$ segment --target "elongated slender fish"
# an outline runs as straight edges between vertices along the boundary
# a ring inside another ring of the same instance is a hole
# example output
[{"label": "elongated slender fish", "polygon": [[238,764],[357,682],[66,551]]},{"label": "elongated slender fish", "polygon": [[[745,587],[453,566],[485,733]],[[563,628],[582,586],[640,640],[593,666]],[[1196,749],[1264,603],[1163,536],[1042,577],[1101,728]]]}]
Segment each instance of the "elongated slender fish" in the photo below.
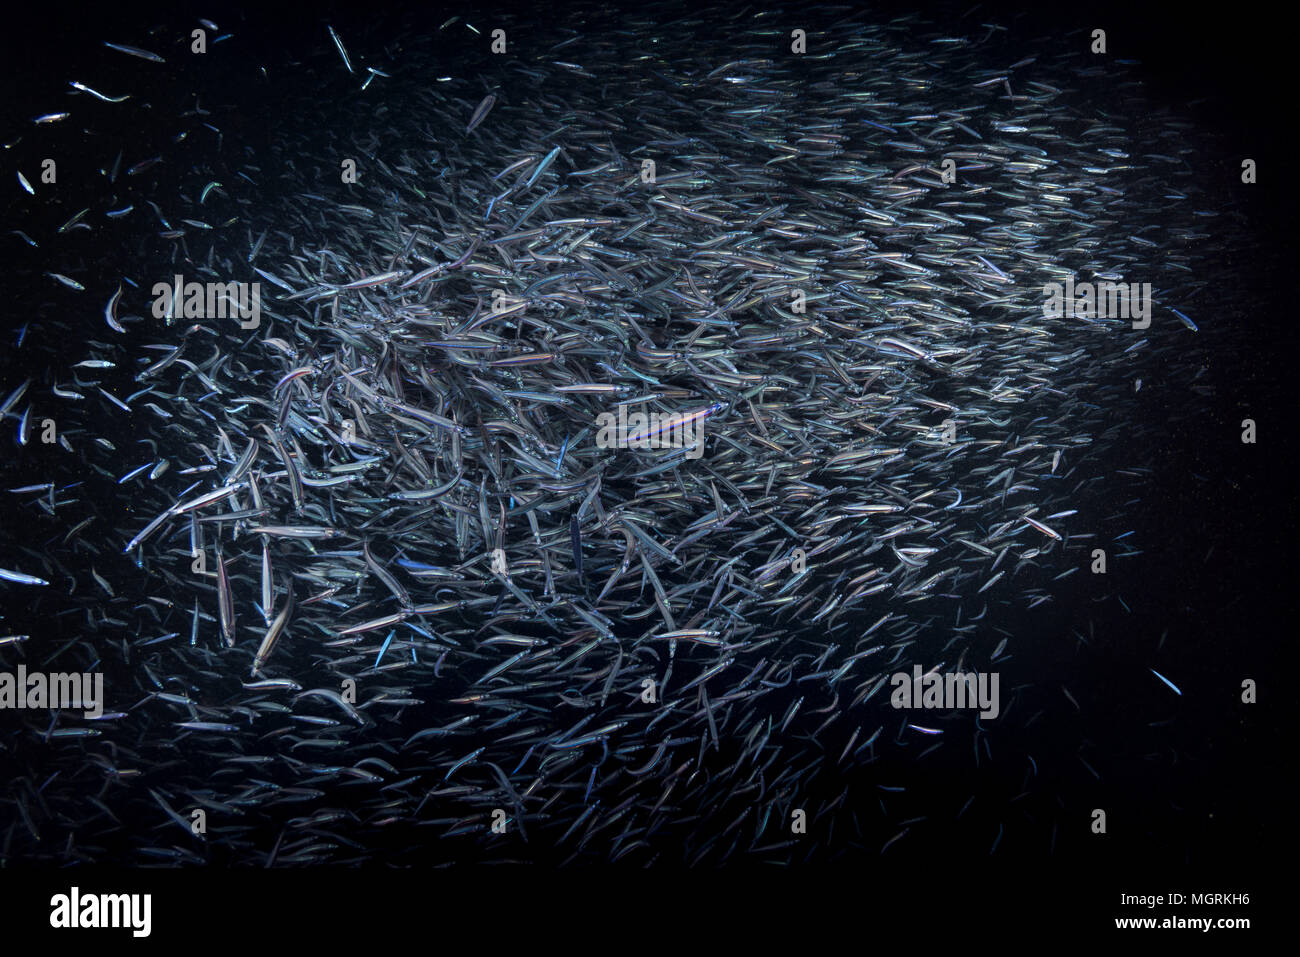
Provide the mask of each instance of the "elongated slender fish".
[{"label": "elongated slender fish", "polygon": [[328,32],[337,48],[346,68],[350,74],[354,72],[346,50],[342,42],[334,30],[332,26],[327,25]]},{"label": "elongated slender fish", "polygon": [[117,44],[105,41],[105,46],[116,51],[130,55],[134,57],[154,62],[162,63],[166,62],[164,58],[151,52],[133,46]]},{"label": "elongated slender fish", "polygon": [[492,108],[496,101],[496,94],[488,94],[480,103],[474,111],[465,130],[466,134],[470,133],[481,123]]}]

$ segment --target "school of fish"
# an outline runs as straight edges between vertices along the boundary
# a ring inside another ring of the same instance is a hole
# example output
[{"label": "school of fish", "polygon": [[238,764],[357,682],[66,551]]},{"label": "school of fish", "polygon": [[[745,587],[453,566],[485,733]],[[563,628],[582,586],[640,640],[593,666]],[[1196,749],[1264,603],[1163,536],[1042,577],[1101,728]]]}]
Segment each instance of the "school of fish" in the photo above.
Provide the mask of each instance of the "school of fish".
[{"label": "school of fish", "polygon": [[[105,674],[105,713],[12,711],[0,742],[0,861],[282,865],[510,860],[701,864],[832,859],[856,848],[872,856],[899,827],[869,775],[879,752],[905,741],[944,748],[942,716],[922,721],[888,707],[888,676],[911,668],[986,669],[1024,637],[996,627],[1002,610],[1049,603],[1101,546],[1123,555],[1112,503],[1142,493],[1142,448],[1120,448],[1141,376],[1197,382],[1214,322],[1203,312],[1205,240],[1236,228],[1206,200],[1195,131],[1080,33],[1009,45],[1000,24],[873,19],[843,7],[810,12],[804,21],[690,10],[631,19],[583,5],[554,25],[517,20],[314,25],[302,59],[244,70],[265,111],[234,120],[256,102],[180,69],[191,25],[108,39],[115,83],[75,70],[67,101],[44,105],[14,156],[51,134],[141,109],[156,86],[181,86],[189,102],[156,155],[107,135],[85,141],[97,165],[81,212],[53,201],[35,160],[20,169],[5,240],[41,262],[33,314],[76,313],[86,333],[69,341],[23,324],[1,385],[6,456],[0,667]],[[1151,320],[1044,315],[1044,285],[1068,280],[1151,283]],[[154,283],[259,283],[260,316],[155,314]],[[609,447],[598,422],[623,408],[695,427],[702,448]],[[241,40],[204,21],[213,51]]]}]

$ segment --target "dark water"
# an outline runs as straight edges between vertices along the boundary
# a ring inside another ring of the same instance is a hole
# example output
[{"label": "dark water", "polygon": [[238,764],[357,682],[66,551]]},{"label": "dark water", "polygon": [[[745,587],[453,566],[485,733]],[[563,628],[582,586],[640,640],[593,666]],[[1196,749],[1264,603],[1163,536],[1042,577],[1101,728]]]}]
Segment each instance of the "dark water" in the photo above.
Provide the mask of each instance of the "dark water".
[{"label": "dark water", "polygon": [[[949,610],[925,620],[911,652],[928,667],[957,659],[1000,674],[1003,713],[991,723],[964,712],[916,719],[944,733],[933,738],[907,731],[881,692],[840,721],[801,759],[825,765],[797,798],[817,823],[819,807],[837,809],[781,862],[807,865],[815,882],[840,865],[888,887],[887,875],[994,875],[1029,893],[1041,881],[1084,890],[1083,914],[1096,925],[1137,912],[1111,906],[1121,892],[1252,890],[1261,909],[1282,844],[1288,647],[1295,620],[1291,362],[1295,341],[1284,284],[1295,267],[1278,126],[1268,81],[1267,23],[1216,34],[1215,44],[1155,11],[1036,12],[936,6],[923,19],[963,35],[970,20],[1010,27],[983,51],[990,67],[1081,41],[1079,32],[1101,24],[1149,102],[1180,117],[1195,151],[1199,207],[1222,214],[1193,251],[1197,333],[1136,367],[1143,384],[1095,382],[1108,438],[1072,463],[1082,484],[1069,505],[1100,544],[1114,541],[1108,575],[1054,576],[1085,559],[1092,540],[1073,542],[1008,579],[1051,592],[1043,605],[998,599],[975,633],[953,646]],[[366,63],[398,73],[371,88],[392,111],[404,108],[398,91],[432,82],[398,68],[432,43],[444,74],[466,80],[494,70],[479,51],[483,37],[437,31],[456,13],[487,32],[492,12],[424,6],[403,11],[93,11],[54,37],[47,22],[7,36],[5,66],[14,83],[4,108],[3,226],[41,239],[41,248],[4,236],[8,307],[0,360],[0,395],[32,377],[31,391],[3,424],[2,487],[78,481],[95,434],[126,450],[140,437],[120,416],[90,417],[72,452],[13,439],[23,407],[58,410],[49,386],[70,381],[67,366],[89,355],[87,340],[111,340],[101,309],[122,276],[152,265],[161,277],[173,271],[146,200],[234,177],[244,153],[273,162],[279,144],[317,142],[321,153],[298,161],[333,169],[332,101],[354,102]],[[0,712],[0,863],[7,872],[72,864],[126,866],[182,863],[141,858],[140,847],[181,846],[210,865],[247,864],[276,844],[291,817],[350,805],[350,789],[250,817],[236,849],[217,837],[189,844],[148,799],[112,801],[122,826],[91,826],[73,802],[49,806],[38,796],[50,773],[73,774],[73,752],[40,740],[27,715]],[[0,567],[43,573],[21,549],[60,551],[60,567],[86,593],[92,565],[123,596],[167,596],[169,584],[135,570],[120,545],[158,512],[124,490],[98,484],[89,540],[102,551],[67,554],[57,545],[74,523],[31,507],[29,495],[0,497]],[[550,868],[573,859],[573,848],[543,840],[486,851],[476,835],[447,835],[417,814],[378,830],[336,822],[326,828],[352,842],[329,861],[420,867],[510,858]],[[83,638],[93,601],[0,583],[0,635],[32,634],[22,653],[0,647],[4,669]],[[727,825],[751,803],[745,794],[699,810],[708,826],[663,832],[644,864],[703,864],[736,872],[760,862],[721,855]],[[124,168],[159,154],[166,162],[122,184],[118,205],[137,205],[123,223],[58,233],[57,228],[103,193],[100,172],[122,149]],[[147,64],[102,47],[104,40],[160,50],[147,31],[178,37],[204,15],[235,36],[194,59],[169,40],[166,82],[150,78]],[[176,763],[149,772],[150,787],[221,776],[212,751],[182,749]],[[377,732],[396,742],[448,719],[433,685],[423,706],[408,708]],[[1130,115],[1100,79],[1084,77],[1070,93],[1079,116]],[[15,168],[32,177],[43,155],[60,156],[58,199],[38,204],[16,185]],[[63,103],[69,80],[149,102],[148,119],[80,95]],[[140,655],[103,655],[107,686],[145,690]],[[700,764],[700,781],[722,774],[739,758],[740,740],[725,736]],[[760,13],[814,29],[845,14],[803,6]],[[253,236],[270,225],[255,206],[218,196],[213,216],[246,218]],[[883,729],[872,749],[847,762],[835,762],[852,728]],[[565,17],[541,8],[507,13],[550,39]],[[670,41],[672,51],[718,46],[713,62],[726,62],[727,33]],[[115,396],[136,391],[132,366],[95,376]],[[764,707],[778,717],[804,692],[796,686],[770,693]],[[140,736],[176,734],[160,723],[134,726],[120,746],[141,749]],[[182,115],[198,104],[221,133],[221,146]],[[1117,228],[1160,224],[1169,212],[1153,204]],[[656,16],[639,7],[603,21],[634,29]],[[347,74],[326,30],[328,21],[346,43],[357,74]],[[561,98],[578,79],[552,69],[543,86]],[[1259,160],[1260,184],[1240,184],[1241,157]],[[793,730],[810,742],[823,717],[801,714]],[[248,253],[243,221],[227,234],[236,260]],[[41,273],[73,275],[88,291],[75,295]],[[78,118],[35,127],[32,117],[64,108]],[[32,841],[19,804],[42,816],[40,841]],[[110,465],[123,474],[147,458],[134,450]],[[323,177],[317,191],[334,203],[352,201]],[[933,889],[933,899],[959,907],[962,891]],[[1240,442],[1244,418],[1258,423],[1258,443]],[[276,754],[275,743],[249,741],[244,754]],[[141,695],[110,696],[110,709],[126,711]],[[94,850],[60,858],[68,836]],[[477,103],[485,84],[469,83],[456,94]],[[1090,831],[1095,808],[1106,811],[1107,834]],[[1241,702],[1246,680],[1259,684],[1258,704]],[[862,629],[891,608],[866,605]],[[884,21],[908,12],[892,4],[873,15]],[[556,56],[583,63],[579,43]],[[150,329],[149,342],[168,342],[166,329]],[[618,109],[617,78],[604,99]],[[365,133],[387,136],[381,117]],[[988,663],[1004,637],[1007,657]],[[710,856],[710,826],[723,835]],[[692,8],[663,9],[664,22]]]}]

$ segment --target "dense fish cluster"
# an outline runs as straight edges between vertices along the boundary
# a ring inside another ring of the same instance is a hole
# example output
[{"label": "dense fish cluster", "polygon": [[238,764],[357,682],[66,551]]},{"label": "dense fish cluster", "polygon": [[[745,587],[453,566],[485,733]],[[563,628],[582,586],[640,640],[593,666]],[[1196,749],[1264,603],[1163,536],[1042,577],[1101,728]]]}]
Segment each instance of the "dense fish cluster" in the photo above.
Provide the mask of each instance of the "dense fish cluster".
[{"label": "dense fish cluster", "polygon": [[[305,63],[267,64],[265,131],[241,137],[217,86],[177,120],[188,137],[154,158],[97,138],[96,198],[78,219],[35,236],[19,221],[7,241],[39,247],[46,297],[86,318],[87,338],[57,345],[67,364],[2,382],[13,463],[6,469],[3,667],[104,673],[105,713],[11,711],[0,741],[0,858],[55,861],[304,863],[505,860],[666,862],[793,861],[877,852],[901,827],[864,769],[887,747],[940,748],[947,717],[890,709],[888,676],[913,668],[982,669],[1011,651],[1001,611],[1040,605],[1088,568],[1095,547],[1125,552],[1107,502],[1142,475],[1142,448],[1115,449],[1140,376],[1198,377],[1202,240],[1233,226],[1208,209],[1190,125],[1151,106],[1122,63],[1090,52],[1082,34],[1009,49],[997,24],[876,21],[844,11],[807,25],[752,15],[618,20],[590,10],[544,32],[511,21],[325,29]],[[25,137],[140,104],[125,76],[156,84],[184,55],[188,26],[114,44],[119,89],[75,79],[70,118],[42,117]],[[1149,282],[1151,320],[1044,313],[1048,283]],[[193,310],[152,290],[179,275],[185,283],[260,283],[259,315]],[[105,235],[97,265],[60,251],[84,226]],[[48,192],[32,168],[19,180],[34,209]],[[791,30],[807,26],[806,52],[793,52]]]}]

